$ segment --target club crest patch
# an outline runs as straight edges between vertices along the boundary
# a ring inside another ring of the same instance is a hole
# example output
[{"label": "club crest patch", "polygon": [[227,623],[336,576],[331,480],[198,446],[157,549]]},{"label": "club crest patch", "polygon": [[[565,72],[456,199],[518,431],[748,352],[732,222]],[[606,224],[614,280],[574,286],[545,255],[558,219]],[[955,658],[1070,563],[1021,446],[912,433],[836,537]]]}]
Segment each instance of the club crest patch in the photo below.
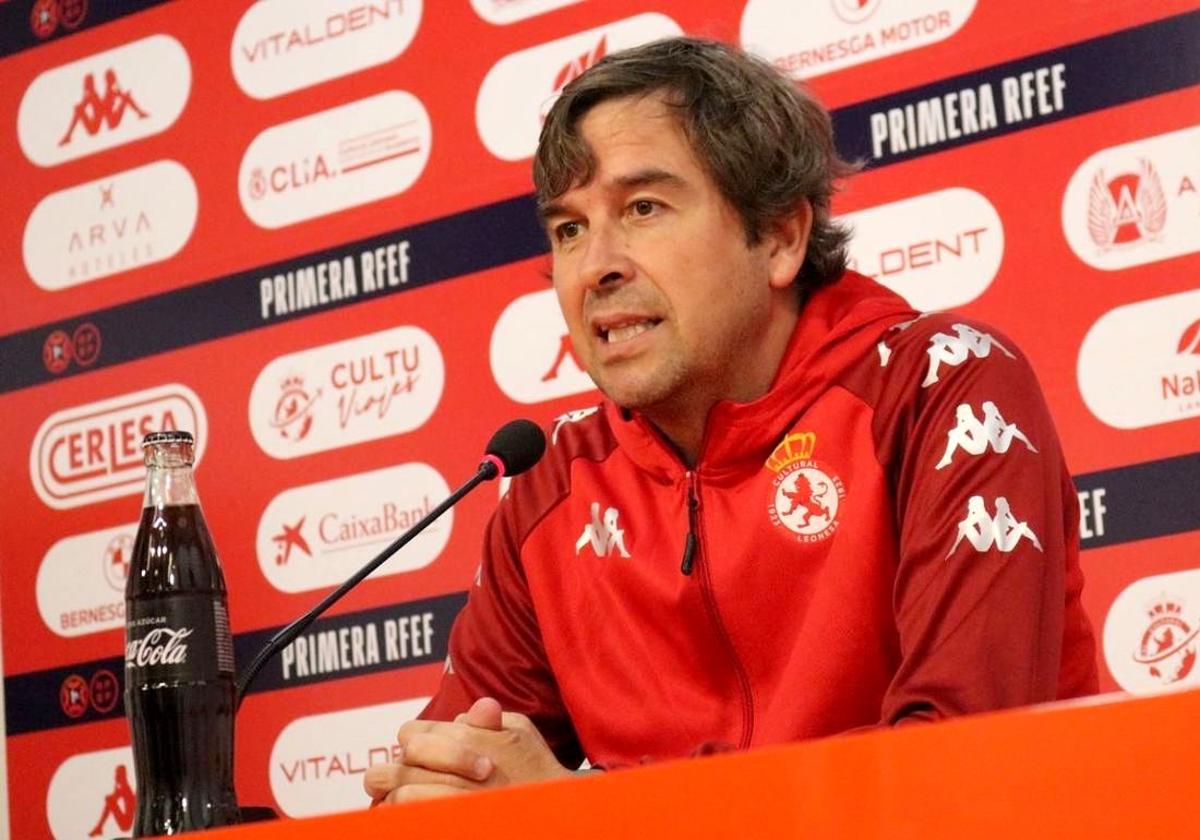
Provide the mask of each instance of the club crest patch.
[{"label": "club crest patch", "polygon": [[838,511],[847,491],[842,481],[830,468],[813,459],[818,436],[811,432],[789,433],[765,462],[765,466],[775,473],[768,511],[772,525],[785,528],[794,534],[799,542],[808,543],[822,541],[834,533],[838,526]]}]

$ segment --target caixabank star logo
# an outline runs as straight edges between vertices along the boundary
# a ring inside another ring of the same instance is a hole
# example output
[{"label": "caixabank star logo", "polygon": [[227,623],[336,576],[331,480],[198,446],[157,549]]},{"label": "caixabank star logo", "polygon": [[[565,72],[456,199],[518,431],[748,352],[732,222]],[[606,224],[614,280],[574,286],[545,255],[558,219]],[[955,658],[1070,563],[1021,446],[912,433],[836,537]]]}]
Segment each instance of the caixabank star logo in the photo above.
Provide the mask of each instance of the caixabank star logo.
[{"label": "caixabank star logo", "polygon": [[768,511],[771,523],[795,534],[798,541],[808,543],[821,541],[832,535],[838,526],[838,514],[841,501],[846,495],[844,483],[828,466],[813,459],[818,438],[814,432],[796,432],[787,434],[764,464],[775,474]]}]

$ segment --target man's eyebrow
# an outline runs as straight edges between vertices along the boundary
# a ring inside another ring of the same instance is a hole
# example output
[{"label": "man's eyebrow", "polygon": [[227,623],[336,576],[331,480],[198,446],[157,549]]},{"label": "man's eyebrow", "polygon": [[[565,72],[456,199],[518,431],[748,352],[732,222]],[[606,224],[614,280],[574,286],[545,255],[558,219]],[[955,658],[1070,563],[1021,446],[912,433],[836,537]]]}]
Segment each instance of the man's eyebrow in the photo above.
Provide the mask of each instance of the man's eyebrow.
[{"label": "man's eyebrow", "polygon": [[661,185],[673,187],[686,187],[686,181],[679,176],[666,170],[655,168],[650,168],[614,178],[612,183],[625,188],[632,188],[656,185]]},{"label": "man's eyebrow", "polygon": [[537,210],[537,214],[540,220],[544,225],[550,218],[566,214],[566,208],[562,203],[555,201],[551,201],[543,204],[539,203]]},{"label": "man's eyebrow", "polygon": [[[687,186],[687,182],[681,177],[666,170],[655,168],[650,168],[614,178],[610,182],[615,186],[624,189],[632,189],[649,186],[662,186],[682,188]],[[568,215],[569,211],[565,205],[557,201],[550,201],[537,207],[537,213],[540,219],[544,223],[550,218],[562,215]]]}]

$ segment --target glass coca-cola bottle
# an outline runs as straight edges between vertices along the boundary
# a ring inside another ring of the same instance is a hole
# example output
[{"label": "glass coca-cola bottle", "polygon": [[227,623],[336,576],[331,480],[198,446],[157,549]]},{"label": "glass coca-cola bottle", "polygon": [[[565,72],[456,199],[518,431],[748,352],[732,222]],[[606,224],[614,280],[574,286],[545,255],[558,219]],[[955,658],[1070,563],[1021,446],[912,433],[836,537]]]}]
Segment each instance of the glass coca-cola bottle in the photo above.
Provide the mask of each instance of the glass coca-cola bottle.
[{"label": "glass coca-cola bottle", "polygon": [[193,474],[194,441],[190,432],[168,431],[148,434],[143,441],[147,474],[144,501],[126,588],[125,707],[131,730],[137,789],[133,837],[168,835],[238,822],[238,809],[233,780],[235,671],[225,583],[212,540],[201,511]]}]

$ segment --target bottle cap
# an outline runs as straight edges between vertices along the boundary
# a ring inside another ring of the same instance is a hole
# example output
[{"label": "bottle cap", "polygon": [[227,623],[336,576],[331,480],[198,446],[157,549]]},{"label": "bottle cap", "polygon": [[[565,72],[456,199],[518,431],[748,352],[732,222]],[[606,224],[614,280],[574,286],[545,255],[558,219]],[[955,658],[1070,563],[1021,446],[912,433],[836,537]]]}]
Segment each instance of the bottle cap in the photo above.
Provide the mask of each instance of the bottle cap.
[{"label": "bottle cap", "polygon": [[153,445],[165,443],[186,443],[190,444],[194,443],[194,437],[189,431],[162,431],[149,433],[143,439],[142,446],[145,448]]}]

